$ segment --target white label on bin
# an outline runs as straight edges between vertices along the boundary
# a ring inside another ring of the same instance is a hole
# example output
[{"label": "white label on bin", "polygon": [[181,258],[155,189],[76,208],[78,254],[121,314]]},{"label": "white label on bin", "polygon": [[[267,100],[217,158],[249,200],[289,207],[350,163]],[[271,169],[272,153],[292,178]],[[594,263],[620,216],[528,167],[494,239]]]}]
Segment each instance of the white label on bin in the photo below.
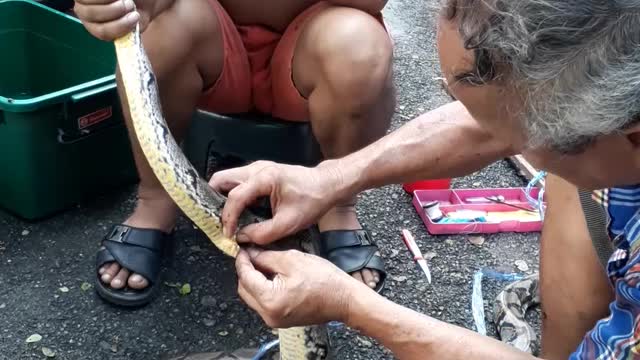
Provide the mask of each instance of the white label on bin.
[{"label": "white label on bin", "polygon": [[111,107],[104,108],[84,116],[78,119],[78,128],[81,130],[99,123],[112,117],[112,107]]}]

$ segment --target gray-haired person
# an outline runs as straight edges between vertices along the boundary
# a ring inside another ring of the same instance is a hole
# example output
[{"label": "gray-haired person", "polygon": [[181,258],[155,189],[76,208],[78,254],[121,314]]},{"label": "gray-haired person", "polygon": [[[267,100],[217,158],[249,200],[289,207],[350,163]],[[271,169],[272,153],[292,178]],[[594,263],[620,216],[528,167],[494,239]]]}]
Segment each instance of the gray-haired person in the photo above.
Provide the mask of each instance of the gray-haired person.
[{"label": "gray-haired person", "polygon": [[[275,216],[269,221],[239,229],[238,240],[264,245],[309,225],[340,200],[369,188],[412,180],[466,175],[500,158],[521,152],[535,165],[581,188],[595,190],[609,215],[608,228],[615,250],[605,271],[594,272],[598,260],[593,254],[582,256],[591,246],[582,226],[579,244],[572,240],[570,229],[566,238],[556,238],[542,254],[541,279],[543,309],[548,316],[542,332],[552,331],[569,344],[561,352],[543,348],[542,356],[546,358],[597,359],[628,359],[638,355],[640,302],[640,184],[640,101],[640,1],[562,0],[445,0],[439,19],[437,42],[442,71],[449,91],[456,101],[421,116],[359,152],[309,168],[262,162],[216,174],[210,182],[215,189],[231,190],[223,214],[227,234],[236,231],[237,215],[256,197],[270,195]],[[320,258],[295,252],[250,251],[238,256],[239,294],[270,326],[282,327],[338,320],[378,340],[400,359],[526,359],[532,357],[498,341],[415,312],[383,298]],[[550,308],[574,308],[574,314],[559,320]],[[546,251],[563,261],[547,264]],[[574,211],[572,224],[583,220]],[[553,214],[546,225],[560,220]],[[571,190],[570,183],[558,187]]]}]

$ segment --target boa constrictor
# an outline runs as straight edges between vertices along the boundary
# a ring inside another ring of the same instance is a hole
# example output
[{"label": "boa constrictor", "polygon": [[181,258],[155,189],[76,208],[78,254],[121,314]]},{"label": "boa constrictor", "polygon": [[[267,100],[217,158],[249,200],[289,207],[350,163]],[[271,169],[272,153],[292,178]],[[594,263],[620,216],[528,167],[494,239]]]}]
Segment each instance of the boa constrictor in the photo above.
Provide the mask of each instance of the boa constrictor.
[{"label": "boa constrictor", "polygon": [[[156,79],[142,42],[138,24],[135,30],[113,41],[135,133],[144,154],[150,166],[163,187],[186,216],[202,230],[214,245],[227,255],[235,258],[240,248],[234,239],[223,236],[219,215],[226,199],[223,195],[212,190],[186,157],[173,137],[163,116]],[[323,359],[330,359],[328,333],[325,325],[278,329],[280,358],[284,360]],[[240,226],[264,220],[246,211],[240,219]],[[299,243],[309,242],[308,235],[297,235]]]}]

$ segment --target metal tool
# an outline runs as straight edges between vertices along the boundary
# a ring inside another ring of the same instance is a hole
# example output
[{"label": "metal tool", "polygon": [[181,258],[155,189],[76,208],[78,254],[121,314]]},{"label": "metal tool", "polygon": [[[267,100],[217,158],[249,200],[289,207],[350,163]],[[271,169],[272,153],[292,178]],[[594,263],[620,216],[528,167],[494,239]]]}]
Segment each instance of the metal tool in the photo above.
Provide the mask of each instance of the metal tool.
[{"label": "metal tool", "polygon": [[431,283],[431,274],[428,265],[412,235],[406,228],[402,230],[403,239],[407,247],[412,254],[414,259],[419,265],[425,274],[430,285]]}]

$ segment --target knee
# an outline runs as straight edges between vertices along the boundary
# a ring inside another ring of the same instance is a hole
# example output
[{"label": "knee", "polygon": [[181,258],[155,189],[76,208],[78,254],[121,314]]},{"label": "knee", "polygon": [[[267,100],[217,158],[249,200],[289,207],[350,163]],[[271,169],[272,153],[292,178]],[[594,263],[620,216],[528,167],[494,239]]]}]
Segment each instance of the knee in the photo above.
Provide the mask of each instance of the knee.
[{"label": "knee", "polygon": [[369,14],[355,9],[347,8],[332,8],[320,17],[315,25],[321,29],[314,43],[316,49],[315,54],[323,78],[318,81],[324,81],[334,94],[342,100],[353,102],[352,107],[356,109],[361,108],[370,108],[372,104],[382,101],[384,97],[392,97],[392,90],[393,47],[389,36],[380,22]]},{"label": "knee", "polygon": [[142,35],[142,41],[146,52],[155,74],[159,82],[164,82],[175,75],[179,69],[190,66],[194,68],[201,67],[212,68],[211,64],[221,67],[221,55],[210,55],[220,53],[222,48],[221,26],[209,0],[192,0],[190,1],[178,1],[154,18]]}]

